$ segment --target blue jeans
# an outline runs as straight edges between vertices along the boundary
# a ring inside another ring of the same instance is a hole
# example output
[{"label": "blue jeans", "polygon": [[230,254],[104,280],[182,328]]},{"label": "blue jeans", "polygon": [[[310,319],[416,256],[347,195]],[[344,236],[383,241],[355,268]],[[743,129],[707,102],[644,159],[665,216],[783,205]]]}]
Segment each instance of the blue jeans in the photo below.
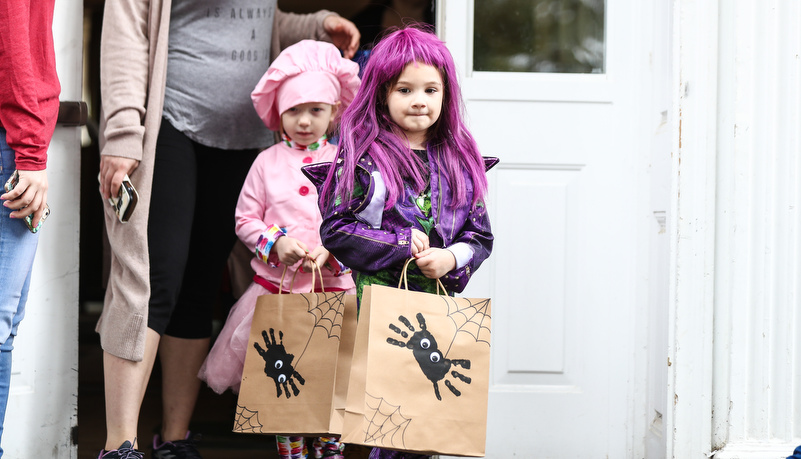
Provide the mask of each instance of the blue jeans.
[{"label": "blue jeans", "polygon": [[[9,218],[10,210],[0,204],[0,440],[3,432],[2,427],[8,399],[11,371],[11,354],[18,325],[24,316],[25,304],[27,299],[32,267],[39,236],[30,232],[22,219]],[[2,187],[15,170],[15,154],[6,141],[6,131],[0,127],[0,187]],[[2,448],[0,448],[0,457],[2,457]],[[5,193],[4,188],[0,194]]]}]

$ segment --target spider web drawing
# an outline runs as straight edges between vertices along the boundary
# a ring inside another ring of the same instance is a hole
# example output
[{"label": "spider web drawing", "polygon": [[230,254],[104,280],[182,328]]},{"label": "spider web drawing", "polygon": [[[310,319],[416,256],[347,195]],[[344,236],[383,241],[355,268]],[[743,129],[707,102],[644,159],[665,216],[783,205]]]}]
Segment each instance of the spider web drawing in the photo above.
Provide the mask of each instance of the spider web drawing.
[{"label": "spider web drawing", "polygon": [[364,417],[367,423],[367,427],[365,433],[365,443],[386,447],[400,449],[405,449],[405,432],[412,420],[401,415],[401,407],[387,403],[383,398],[378,398],[369,394],[365,394],[365,403],[366,407]]},{"label": "spider web drawing", "polygon": [[258,418],[258,411],[252,411],[241,405],[237,405],[237,409],[235,418],[234,431],[246,433],[263,433],[262,429],[263,427]]},{"label": "spider web drawing", "polygon": [[341,333],[344,309],[344,299],[345,291],[340,292],[316,293],[316,302],[305,295],[301,297],[307,302],[308,313],[314,317],[315,323],[303,350],[295,361],[295,368],[299,365],[301,359],[309,345],[316,329],[321,328],[326,332],[329,339],[334,338],[339,340]]},{"label": "spider web drawing", "polygon": [[[332,292],[325,294],[317,293],[318,302],[314,306],[310,301],[308,307],[308,312],[315,317],[315,328],[319,327],[327,332],[329,338],[334,337],[340,339],[344,309],[344,299],[345,291],[340,292]],[[304,297],[308,302],[308,298]]]},{"label": "spider web drawing", "polygon": [[450,318],[456,327],[456,332],[452,341],[444,355],[447,356],[457,336],[460,332],[466,333],[474,338],[476,342],[481,342],[490,345],[491,330],[490,327],[491,316],[490,311],[490,299],[480,299],[460,298],[442,297],[446,303],[448,308],[448,318]]}]

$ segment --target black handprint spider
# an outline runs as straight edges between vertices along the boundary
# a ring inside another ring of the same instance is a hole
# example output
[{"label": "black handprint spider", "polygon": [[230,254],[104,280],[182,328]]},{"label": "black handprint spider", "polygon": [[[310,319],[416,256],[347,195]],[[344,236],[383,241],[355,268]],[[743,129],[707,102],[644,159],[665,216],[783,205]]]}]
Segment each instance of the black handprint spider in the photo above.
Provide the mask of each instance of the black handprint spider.
[{"label": "black handprint spider", "polygon": [[[452,366],[460,366],[465,369],[470,369],[470,360],[464,359],[446,359],[439,350],[434,336],[427,330],[424,316],[419,312],[416,316],[420,328],[417,332],[407,318],[401,315],[398,319],[409,331],[413,333],[406,343],[393,338],[387,338],[388,343],[397,346],[412,349],[415,358],[424,374],[433,384],[435,394],[438,400],[442,400],[437,382],[445,378]],[[388,328],[404,338],[408,338],[408,332],[391,323]],[[454,370],[450,372],[452,376],[468,384],[472,383],[470,378]],[[443,384],[457,397],[462,394],[449,380],[445,379]]]},{"label": "black handprint spider", "polygon": [[273,379],[275,383],[278,397],[282,395],[282,389],[288,399],[290,395],[288,386],[292,388],[292,392],[295,396],[299,395],[299,390],[294,381],[295,378],[302,385],[306,384],[304,378],[291,366],[295,355],[287,353],[282,342],[283,338],[283,332],[279,330],[279,341],[275,340],[274,329],[270,328],[269,335],[263,329],[262,334],[265,343],[266,351],[261,347],[258,342],[254,342],[254,346],[265,362],[264,374]]}]

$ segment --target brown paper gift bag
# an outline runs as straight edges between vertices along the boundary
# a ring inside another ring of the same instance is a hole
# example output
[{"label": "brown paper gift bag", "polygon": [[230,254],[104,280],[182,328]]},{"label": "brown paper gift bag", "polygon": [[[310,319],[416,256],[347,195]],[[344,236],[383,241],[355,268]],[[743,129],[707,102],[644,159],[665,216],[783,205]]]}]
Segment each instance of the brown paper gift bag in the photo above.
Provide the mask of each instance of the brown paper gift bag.
[{"label": "brown paper gift bag", "polygon": [[258,298],[250,334],[234,426],[234,432],[316,436],[341,434],[348,380],[356,326],[356,297],[342,292],[265,294]]},{"label": "brown paper gift bag", "polygon": [[485,453],[489,371],[491,304],[489,299],[460,298],[410,291],[399,288],[373,285],[365,287],[362,298],[349,384],[342,442],[421,453],[481,457]]}]

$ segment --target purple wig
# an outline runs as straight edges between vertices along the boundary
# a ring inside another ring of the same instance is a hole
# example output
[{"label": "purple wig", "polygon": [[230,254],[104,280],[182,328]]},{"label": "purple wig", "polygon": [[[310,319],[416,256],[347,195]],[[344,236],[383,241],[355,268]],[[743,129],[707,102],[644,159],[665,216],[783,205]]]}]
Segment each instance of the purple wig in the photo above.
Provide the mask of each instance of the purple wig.
[{"label": "purple wig", "polygon": [[[365,154],[369,154],[380,170],[387,187],[386,209],[391,208],[402,194],[405,180],[418,192],[424,191],[428,180],[420,159],[411,152],[404,131],[391,119],[387,105],[388,94],[407,65],[415,63],[426,64],[438,69],[443,81],[444,90],[441,114],[436,123],[429,128],[426,148],[432,153],[431,158],[437,162],[452,190],[452,202],[456,205],[475,204],[483,199],[487,191],[487,180],[483,161],[475,141],[463,122],[464,108],[453,59],[445,44],[431,33],[412,26],[388,34],[374,48],[363,74],[362,83],[352,103],[342,114],[340,128],[339,157],[343,159],[342,172],[336,185],[337,166],[332,168],[321,191],[326,200],[339,195],[345,200],[350,200],[354,186],[356,163]],[[472,203],[467,203],[468,195],[463,170],[471,177],[474,191]]]}]

